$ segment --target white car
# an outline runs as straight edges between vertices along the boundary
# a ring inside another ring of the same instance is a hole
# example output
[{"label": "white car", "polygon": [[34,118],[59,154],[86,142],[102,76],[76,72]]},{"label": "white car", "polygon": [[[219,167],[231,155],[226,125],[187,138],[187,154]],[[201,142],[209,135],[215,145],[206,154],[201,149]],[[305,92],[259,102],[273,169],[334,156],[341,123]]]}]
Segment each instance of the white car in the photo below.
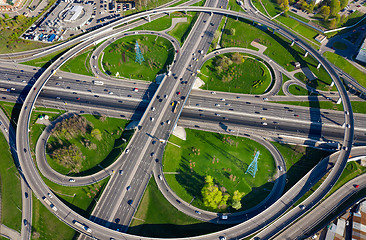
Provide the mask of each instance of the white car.
[{"label": "white car", "polygon": [[129,153],[129,151],[131,150],[127,149],[126,148],[125,153]]},{"label": "white car", "polygon": [[70,182],[75,182],[75,179],[70,178],[69,181]]},{"label": "white car", "polygon": [[170,124],[172,122],[169,120],[167,120],[167,124]]}]

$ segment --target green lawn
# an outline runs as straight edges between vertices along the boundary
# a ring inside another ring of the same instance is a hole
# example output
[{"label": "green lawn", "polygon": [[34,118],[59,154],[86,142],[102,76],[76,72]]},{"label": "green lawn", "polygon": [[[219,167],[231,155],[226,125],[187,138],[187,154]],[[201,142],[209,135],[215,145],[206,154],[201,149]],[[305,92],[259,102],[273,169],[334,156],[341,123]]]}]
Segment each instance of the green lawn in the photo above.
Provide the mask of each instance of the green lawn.
[{"label": "green lawn", "polygon": [[[343,111],[343,107],[342,104],[336,104],[332,102],[328,101],[308,101],[304,102],[294,101],[279,101],[275,103],[278,103],[292,105],[300,106],[317,108],[324,109],[329,109],[334,110]],[[355,101],[351,102],[353,112],[356,113],[365,113],[366,115],[366,102],[364,101]]]},{"label": "green lawn", "polygon": [[171,16],[167,15],[167,16],[162,17],[150,22],[148,22],[145,24],[132,29],[129,31],[141,30],[145,30],[160,31],[164,30],[170,27],[172,22]]},{"label": "green lawn", "polygon": [[[174,49],[170,41],[164,38],[150,35],[137,35],[135,36],[128,36],[116,41],[107,47],[104,51],[104,55],[102,64],[108,75],[109,74],[115,76],[117,72],[124,77],[150,81],[154,81],[157,74],[166,72],[166,66],[170,64],[174,57]],[[135,62],[135,46],[136,40],[138,40],[140,48],[145,60],[140,64]]]},{"label": "green lawn", "polygon": [[293,84],[289,86],[289,92],[294,95],[318,95],[315,93],[313,93],[302,87],[294,84]]},{"label": "green lawn", "polygon": [[170,31],[167,33],[169,34],[177,39],[180,43],[182,47],[182,45],[189,34],[189,33],[193,26],[198,16],[198,14],[194,12],[189,12],[183,16],[187,18],[187,22],[183,22],[177,23],[175,27]]},{"label": "green lawn", "polygon": [[315,166],[322,159],[330,154],[329,152],[308,147],[298,146],[293,145],[281,144],[276,142],[272,142],[277,148],[285,159],[287,171],[287,176],[288,180],[285,187],[285,192],[289,189],[295,184]]},{"label": "green lawn", "polygon": [[[77,175],[86,175],[102,170],[98,165],[99,164],[104,167],[108,166],[117,159],[125,147],[128,143],[128,141],[132,135],[132,131],[122,131],[128,123],[128,121],[124,119],[107,118],[103,121],[101,117],[90,115],[83,115],[91,124],[94,129],[99,129],[102,135],[101,141],[99,141],[89,133],[83,136],[79,135],[78,137],[68,140],[62,139],[63,142],[67,142],[70,144],[75,144],[81,151],[85,159],[82,163],[82,167]],[[50,166],[57,171],[63,174],[71,174],[70,169],[60,165],[47,154],[47,160]],[[85,139],[89,139],[91,143],[95,143],[97,151],[95,149],[86,147],[87,146],[81,142]],[[50,136],[48,143],[54,144],[58,142],[58,138]],[[123,139],[127,141],[124,143]]]},{"label": "green lawn", "polygon": [[365,87],[366,87],[366,74],[359,70],[350,63],[347,60],[340,56],[334,53],[330,52],[325,52],[323,55],[331,62],[341,69],[345,72],[352,76],[354,79],[358,81],[358,83]]},{"label": "green lawn", "polygon": [[0,133],[0,154],[2,157],[0,163],[0,175],[1,197],[1,223],[8,227],[20,232],[22,223],[21,210],[22,209],[21,194],[20,175],[14,163],[10,150],[9,146],[4,136]]},{"label": "green lawn", "polygon": [[207,61],[202,67],[200,77],[206,84],[201,89],[216,90],[214,91],[232,92],[248,94],[264,94],[270,85],[272,80],[270,71],[267,66],[262,60],[257,58],[255,59],[243,54],[239,55],[243,57],[239,64],[236,63],[230,64],[227,70],[223,69],[222,73],[219,73],[216,68],[218,59],[225,57],[231,58],[232,54],[226,54],[218,56]]},{"label": "green lawn", "polygon": [[90,57],[92,53],[95,49],[97,47],[93,47],[86,50],[82,53],[75,56],[69,60],[63,65],[61,66],[60,70],[67,72],[70,72],[89,76],[93,76],[93,75],[89,62]]},{"label": "green lawn", "polygon": [[33,206],[32,229],[32,239],[43,240],[50,240],[48,239],[58,240],[75,239],[74,236],[77,232],[64,223],[62,222],[56,217],[44,206],[42,204],[35,196],[33,196]]},{"label": "green lawn", "polygon": [[[172,189],[183,199],[189,203],[195,196],[195,200],[191,204],[203,209],[209,209],[203,205],[201,194],[201,190],[204,184],[204,177],[208,175],[212,176],[217,184],[224,187],[230,195],[236,190],[246,193],[242,200],[242,209],[247,209],[254,206],[266,197],[273,185],[273,181],[272,177],[276,170],[273,158],[267,149],[255,141],[245,138],[237,138],[233,136],[188,129],[186,129],[187,137],[186,142],[174,136],[170,136],[170,141],[182,147],[180,148],[172,144],[168,144],[165,150],[163,162],[164,168],[164,172],[178,172],[181,174],[166,174],[165,176]],[[256,150],[260,150],[260,156],[258,166],[258,171],[255,178],[248,174],[244,174],[253,159]]]},{"label": "green lawn", "polygon": [[170,238],[187,237],[205,234],[221,230],[228,227],[227,225],[220,225],[203,222],[190,217],[179,211],[166,200],[159,190],[153,178],[150,181],[128,230],[128,233],[141,236],[163,238]]}]

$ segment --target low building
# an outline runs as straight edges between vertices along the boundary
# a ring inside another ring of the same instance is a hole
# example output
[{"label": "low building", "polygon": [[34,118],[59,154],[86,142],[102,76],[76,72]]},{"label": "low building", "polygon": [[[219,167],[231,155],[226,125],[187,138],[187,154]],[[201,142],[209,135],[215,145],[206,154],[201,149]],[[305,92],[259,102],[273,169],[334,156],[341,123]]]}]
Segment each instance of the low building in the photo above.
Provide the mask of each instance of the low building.
[{"label": "low building", "polygon": [[366,63],[366,38],[365,38],[360,48],[357,57],[356,55],[356,60],[357,60],[361,62]]},{"label": "low building", "polygon": [[353,216],[352,235],[352,240],[361,240],[366,239],[366,201],[364,201],[358,205],[356,211]]},{"label": "low building", "polygon": [[323,43],[326,39],[326,36],[319,34],[315,37],[315,40],[319,42],[319,43]]}]

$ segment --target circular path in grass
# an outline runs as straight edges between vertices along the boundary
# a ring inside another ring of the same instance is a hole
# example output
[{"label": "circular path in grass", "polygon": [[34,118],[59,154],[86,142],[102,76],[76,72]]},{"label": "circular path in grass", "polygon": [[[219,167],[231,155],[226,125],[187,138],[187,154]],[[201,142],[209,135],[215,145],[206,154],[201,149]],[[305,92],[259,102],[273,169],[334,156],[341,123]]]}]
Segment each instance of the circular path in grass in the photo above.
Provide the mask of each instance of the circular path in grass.
[{"label": "circular path in grass", "polygon": [[[45,129],[38,141],[36,147],[37,163],[43,175],[47,176],[46,172],[52,171],[56,171],[58,174],[70,176],[87,176],[96,173],[109,166],[119,157],[133,133],[133,131],[124,131],[128,121],[124,119],[119,119],[90,115],[84,115],[81,117],[85,118],[89,125],[85,134],[79,133],[74,134],[74,137],[65,137],[66,133],[58,136],[51,135],[56,123],[64,121],[74,115],[72,114],[66,114],[61,116]],[[83,158],[81,165],[78,171],[74,171],[72,167],[68,167],[57,162],[50,155],[54,150],[70,145],[74,145],[79,149]],[[92,132],[98,128],[100,136],[98,137]],[[46,145],[42,143],[46,140],[47,141]]]},{"label": "circular path in grass", "polygon": [[[169,141],[174,144],[167,144],[164,154],[163,161],[163,167],[164,175],[169,185],[176,194],[186,202],[192,202],[192,205],[201,209],[212,211],[229,212],[234,212],[230,208],[218,210],[207,208],[203,203],[201,194],[201,190],[204,185],[204,180],[205,176],[209,175],[213,177],[215,182],[221,189],[225,188],[225,191],[232,196],[235,190],[246,193],[242,200],[242,208],[238,210],[241,211],[254,207],[267,197],[271,190],[274,184],[276,171],[276,165],[270,152],[262,145],[257,142],[247,138],[195,130],[190,129],[186,129],[187,138],[186,142],[172,135]],[[256,151],[260,150],[260,156],[258,162],[258,170],[254,178],[249,174],[245,173],[253,159]]]},{"label": "circular path in grass", "polygon": [[231,92],[247,94],[262,94],[266,92],[270,86],[272,81],[272,76],[269,67],[260,58],[251,56],[241,53],[226,53],[221,55],[217,55],[205,62],[201,69],[201,73],[200,77],[206,84],[201,88],[205,89],[226,92]]},{"label": "circular path in grass", "polygon": [[[117,40],[106,47],[103,51],[102,65],[107,74],[114,76],[118,73],[121,77],[144,80],[153,81],[157,74],[166,72],[166,66],[171,64],[174,58],[174,47],[168,39],[152,35],[135,35],[131,36],[127,36]],[[144,59],[140,65],[136,60],[135,46],[137,40]]]}]

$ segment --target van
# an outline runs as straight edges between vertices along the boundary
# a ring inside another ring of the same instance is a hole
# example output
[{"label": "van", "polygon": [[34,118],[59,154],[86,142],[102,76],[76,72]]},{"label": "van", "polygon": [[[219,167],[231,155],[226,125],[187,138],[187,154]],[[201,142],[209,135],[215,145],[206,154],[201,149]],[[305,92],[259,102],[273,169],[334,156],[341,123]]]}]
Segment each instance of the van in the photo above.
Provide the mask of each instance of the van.
[{"label": "van", "polygon": [[104,85],[104,82],[102,81],[93,80],[93,84],[98,85]]}]

